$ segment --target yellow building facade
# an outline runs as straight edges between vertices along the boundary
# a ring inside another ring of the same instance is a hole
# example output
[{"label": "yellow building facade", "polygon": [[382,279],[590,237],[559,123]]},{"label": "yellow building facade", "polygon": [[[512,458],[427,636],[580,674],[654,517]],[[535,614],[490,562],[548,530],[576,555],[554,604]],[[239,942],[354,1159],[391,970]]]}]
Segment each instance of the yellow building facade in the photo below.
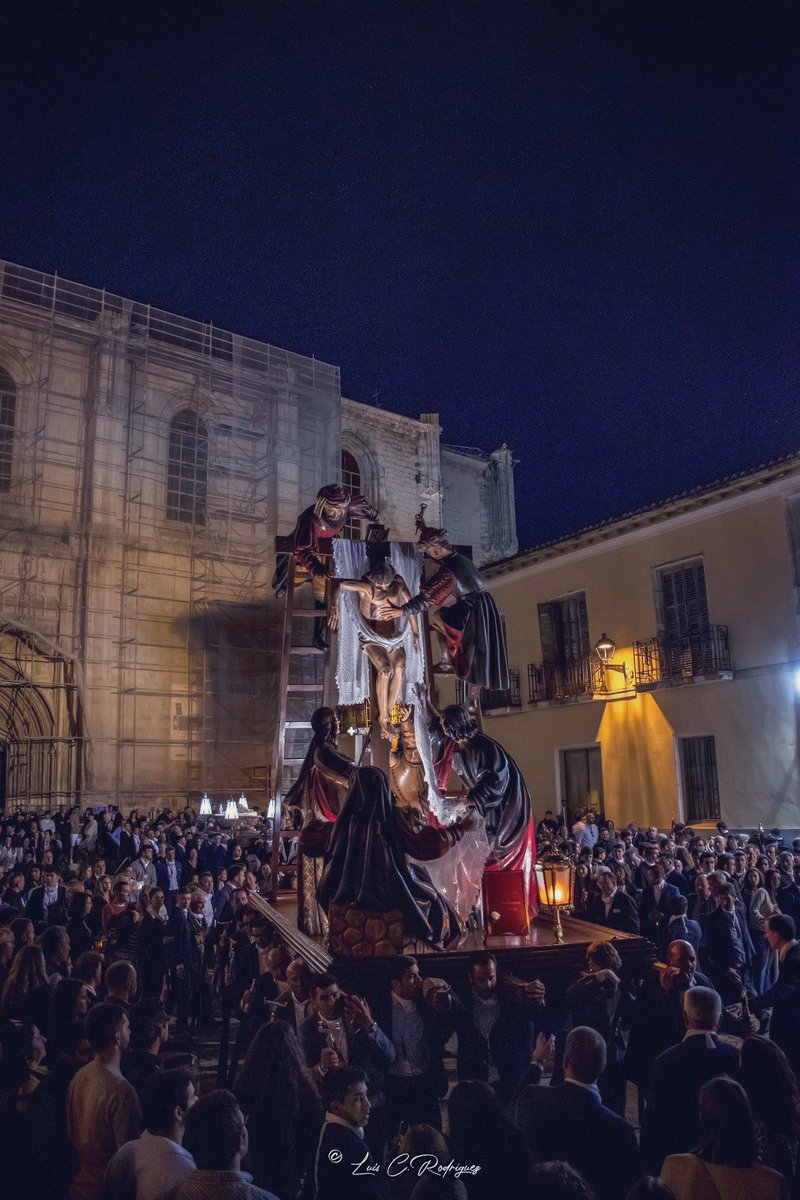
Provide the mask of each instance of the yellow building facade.
[{"label": "yellow building facade", "polygon": [[510,693],[487,696],[486,730],[515,756],[529,784],[538,820],[546,809],[565,810],[569,820],[591,803],[620,825],[630,821],[667,827],[672,819],[701,824],[722,818],[733,828],[800,828],[800,623],[800,460],[797,456],[548,546],[520,554],[484,570],[506,626],[513,685]]}]

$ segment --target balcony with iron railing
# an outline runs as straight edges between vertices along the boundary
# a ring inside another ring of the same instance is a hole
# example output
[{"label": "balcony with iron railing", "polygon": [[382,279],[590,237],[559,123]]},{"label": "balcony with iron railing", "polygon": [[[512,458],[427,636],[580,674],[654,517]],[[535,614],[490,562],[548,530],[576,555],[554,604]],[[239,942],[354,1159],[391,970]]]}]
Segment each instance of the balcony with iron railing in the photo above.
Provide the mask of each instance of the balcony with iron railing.
[{"label": "balcony with iron railing", "polygon": [[509,708],[521,708],[521,697],[520,672],[515,670],[509,670],[509,677],[510,685],[508,689],[482,689],[481,696],[481,708],[486,711]]},{"label": "balcony with iron railing", "polygon": [[574,702],[606,691],[602,665],[595,655],[588,653],[578,657],[560,662],[547,662],[528,665],[529,703],[536,704],[548,702],[563,703]]},{"label": "balcony with iron railing", "polygon": [[661,635],[644,641],[633,642],[635,682],[637,689],[647,689],[705,678],[727,678],[732,672],[728,627],[721,625],[711,625],[706,629],[679,639]]}]

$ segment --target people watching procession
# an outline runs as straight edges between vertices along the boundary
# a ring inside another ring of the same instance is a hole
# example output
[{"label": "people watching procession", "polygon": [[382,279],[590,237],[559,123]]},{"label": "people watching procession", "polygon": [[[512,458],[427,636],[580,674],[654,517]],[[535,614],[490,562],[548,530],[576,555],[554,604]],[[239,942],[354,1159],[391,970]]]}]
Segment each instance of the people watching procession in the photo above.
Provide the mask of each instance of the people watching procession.
[{"label": "people watching procession", "polygon": [[[5,818],[0,883],[0,1140],[8,1185],[48,1199],[192,1200],[216,1187],[223,1196],[307,1200],[320,1196],[424,1195],[432,1180],[390,1181],[386,1167],[409,1146],[434,1146],[457,1162],[471,1155],[487,1174],[462,1175],[449,1193],[479,1199],[491,1177],[519,1195],[644,1196],[732,1196],[797,1197],[800,1136],[800,956],[794,921],[800,848],[784,849],[778,833],[615,828],[589,812],[574,831],[548,812],[537,827],[538,849],[557,843],[582,871],[575,903],[594,928],[584,967],[561,989],[510,976],[491,950],[471,954],[461,986],[438,977],[438,959],[386,958],[379,983],[363,996],[331,975],[315,974],[250,902],[265,885],[271,829],[266,818],[255,818],[250,845],[191,810],[125,819],[136,856],[126,863],[112,834],[124,824],[111,812],[53,813],[46,862],[34,813]],[[220,1015],[230,1031],[230,1046],[219,1045],[218,1090],[193,1067],[171,1065],[177,1050],[188,1061],[200,1038],[217,1050]],[[651,972],[630,972],[613,939],[638,932],[652,942],[659,957]],[[343,1176],[325,1152],[346,1150],[375,1171]],[[215,1149],[204,1142],[215,1120],[225,1135]]]}]

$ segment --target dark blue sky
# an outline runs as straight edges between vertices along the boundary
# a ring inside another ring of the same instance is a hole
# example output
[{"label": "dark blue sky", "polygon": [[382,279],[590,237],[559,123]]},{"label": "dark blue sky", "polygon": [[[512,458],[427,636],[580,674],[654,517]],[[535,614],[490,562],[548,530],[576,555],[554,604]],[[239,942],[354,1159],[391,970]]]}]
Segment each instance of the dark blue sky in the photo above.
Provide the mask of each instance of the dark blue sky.
[{"label": "dark blue sky", "polygon": [[517,477],[520,542],[531,544],[800,448],[798,389],[798,45],[796,7],[787,1],[611,0],[426,0],[306,3],[302,0],[61,2],[6,5],[0,23],[1,255],[340,364],[345,395],[409,413],[440,411],[447,442],[490,449],[507,440],[520,460]]}]

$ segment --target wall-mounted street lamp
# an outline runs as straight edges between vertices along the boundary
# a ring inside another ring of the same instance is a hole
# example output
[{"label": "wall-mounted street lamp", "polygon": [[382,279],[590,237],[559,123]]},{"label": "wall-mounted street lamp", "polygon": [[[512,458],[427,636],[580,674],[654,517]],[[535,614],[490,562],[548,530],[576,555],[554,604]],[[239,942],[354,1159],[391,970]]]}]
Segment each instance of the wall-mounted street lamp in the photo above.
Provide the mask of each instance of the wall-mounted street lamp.
[{"label": "wall-mounted street lamp", "polygon": [[616,643],[604,632],[595,646],[595,651],[600,662],[603,672],[609,670],[622,672],[626,688],[633,688],[635,676],[624,663],[616,664],[611,661],[616,653]]}]

